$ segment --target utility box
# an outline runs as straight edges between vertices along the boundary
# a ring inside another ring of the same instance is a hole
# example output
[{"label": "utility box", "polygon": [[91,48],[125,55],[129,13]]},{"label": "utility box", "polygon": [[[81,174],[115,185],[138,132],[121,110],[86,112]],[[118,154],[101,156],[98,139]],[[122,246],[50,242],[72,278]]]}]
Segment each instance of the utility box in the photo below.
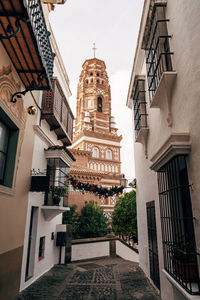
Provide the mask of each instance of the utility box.
[{"label": "utility box", "polygon": [[61,247],[66,246],[66,240],[67,242],[66,236],[66,232],[57,232],[56,245],[56,246],[60,246]]}]

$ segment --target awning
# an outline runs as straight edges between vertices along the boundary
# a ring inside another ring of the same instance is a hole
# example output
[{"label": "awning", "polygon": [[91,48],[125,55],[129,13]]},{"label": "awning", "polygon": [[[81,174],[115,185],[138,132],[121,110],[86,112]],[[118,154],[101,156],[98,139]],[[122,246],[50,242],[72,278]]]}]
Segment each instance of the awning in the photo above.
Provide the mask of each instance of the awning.
[{"label": "awning", "polygon": [[51,81],[53,73],[53,68],[54,54],[51,47],[49,38],[50,32],[47,31],[45,20],[40,0],[2,0],[0,3],[0,39],[18,74],[25,87],[25,91],[24,91],[10,100],[15,102],[17,97],[21,94],[25,95],[26,91],[39,90],[47,90],[51,89]]}]

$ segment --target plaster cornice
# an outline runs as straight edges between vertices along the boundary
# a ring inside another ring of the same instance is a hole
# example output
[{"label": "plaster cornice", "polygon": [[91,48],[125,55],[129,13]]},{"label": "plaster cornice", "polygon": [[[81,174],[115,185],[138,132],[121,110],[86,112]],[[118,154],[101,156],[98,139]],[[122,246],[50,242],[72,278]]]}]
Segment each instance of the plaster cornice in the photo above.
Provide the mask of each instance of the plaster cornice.
[{"label": "plaster cornice", "polygon": [[152,164],[150,167],[152,170],[157,171],[175,156],[178,155],[187,155],[191,152],[191,147],[190,136],[188,132],[184,132],[186,133],[173,133],[171,134],[160,148],[153,156],[150,160],[151,160]]},{"label": "plaster cornice", "polygon": [[34,125],[33,128],[36,134],[49,146],[54,146],[54,144],[51,140],[44,132],[39,125]]},{"label": "plaster cornice", "polygon": [[45,156],[47,159],[50,158],[59,158],[64,162],[70,167],[74,160],[72,158],[64,149],[59,149],[55,150],[51,149],[45,149]]}]

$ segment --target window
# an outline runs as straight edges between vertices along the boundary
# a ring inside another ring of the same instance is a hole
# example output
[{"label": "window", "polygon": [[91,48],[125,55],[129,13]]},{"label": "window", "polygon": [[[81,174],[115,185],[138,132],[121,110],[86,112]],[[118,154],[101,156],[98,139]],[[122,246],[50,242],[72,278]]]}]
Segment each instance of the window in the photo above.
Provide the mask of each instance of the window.
[{"label": "window", "polygon": [[107,149],[106,152],[106,159],[111,160],[112,160],[112,151],[109,149]]},{"label": "window", "polygon": [[[47,161],[47,175],[49,179],[49,187],[53,186],[58,187],[65,188],[66,184],[67,177],[69,172],[69,168],[67,164],[61,159],[57,157],[58,158],[48,158]],[[49,190],[45,192],[45,205],[55,205],[56,203],[51,191]],[[63,198],[63,195],[60,195],[60,201],[62,196]]]},{"label": "window", "polygon": [[40,260],[44,259],[44,255],[45,245],[45,237],[43,236],[44,237],[40,237],[39,248],[39,255],[38,256],[39,260]]},{"label": "window", "polygon": [[93,73],[91,71],[90,76],[93,76]]},{"label": "window", "polygon": [[147,37],[144,43],[144,47],[146,54],[146,60],[147,72],[149,91],[150,101],[152,101],[152,98],[155,93],[163,72],[172,71],[172,66],[171,57],[173,53],[170,50],[169,41],[171,37],[168,33],[167,27],[167,23],[170,20],[165,18],[165,12],[166,4],[158,4],[160,3],[154,5],[149,30],[147,34]]},{"label": "window", "polygon": [[147,220],[148,238],[149,250],[149,256],[150,272],[150,276],[154,283],[159,289],[160,287],[159,267],[158,251],[157,240],[156,222],[155,209],[155,202],[156,201],[146,202]]},{"label": "window", "polygon": [[93,83],[93,79],[92,78],[90,82]]},{"label": "window", "polygon": [[99,73],[97,73],[97,76],[99,76]]},{"label": "window", "polygon": [[93,106],[93,100],[88,100],[88,108],[92,108]]},{"label": "window", "polygon": [[190,195],[190,187],[188,181],[187,169],[185,156],[181,155],[175,157],[165,165],[158,170],[158,181],[161,219],[162,235],[164,262],[164,266],[167,272],[186,290],[191,294],[200,294],[200,284],[198,271],[196,245],[193,222],[193,218]]},{"label": "window", "polygon": [[95,146],[92,150],[92,157],[97,158],[99,158],[99,149],[96,147]]},{"label": "window", "polygon": [[0,184],[8,187],[12,187],[14,174],[17,145],[19,133],[19,129],[16,126],[0,107]]},{"label": "window", "polygon": [[102,112],[102,98],[100,97],[98,97],[97,102],[97,110],[98,112]]},{"label": "window", "polygon": [[9,129],[4,123],[0,121],[0,142],[1,140],[0,147],[0,167],[1,165],[0,172],[0,180],[2,183],[4,176],[6,164],[6,161],[8,149],[9,133]]},{"label": "window", "polygon": [[147,115],[146,110],[145,91],[145,80],[138,79],[137,76],[134,84],[135,86],[133,99],[134,109],[134,114],[135,132],[135,137],[137,138],[138,135],[141,128],[147,128]]}]

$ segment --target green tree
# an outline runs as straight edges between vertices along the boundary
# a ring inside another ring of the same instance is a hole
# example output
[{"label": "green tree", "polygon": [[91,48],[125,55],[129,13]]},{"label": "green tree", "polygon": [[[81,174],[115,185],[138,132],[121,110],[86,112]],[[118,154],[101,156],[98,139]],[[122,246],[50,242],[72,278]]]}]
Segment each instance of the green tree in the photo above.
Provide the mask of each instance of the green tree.
[{"label": "green tree", "polygon": [[115,206],[112,216],[112,228],[115,235],[130,236],[136,237],[137,235],[137,223],[136,202],[136,192],[134,191],[130,191],[132,192],[126,193],[120,197]]},{"label": "green tree", "polygon": [[103,212],[103,208],[99,207],[96,202],[92,201],[88,201],[90,202],[85,202],[85,206],[83,207],[81,211],[81,215],[79,220],[80,222],[79,233],[80,237],[84,238],[101,237],[105,236],[107,232],[107,228],[109,223],[107,218],[104,216]]},{"label": "green tree", "polygon": [[79,229],[80,222],[79,221],[79,216],[76,211],[77,207],[78,206],[74,205],[70,207],[70,211],[67,211],[63,213],[63,219],[62,223],[65,224],[71,224],[72,226],[72,238],[75,238],[79,237],[77,236]]},{"label": "green tree", "polygon": [[72,224],[72,236],[74,239],[79,238],[84,238],[101,237],[105,236],[107,232],[107,228],[109,223],[108,219],[104,216],[103,212],[103,208],[100,208],[97,204],[97,203],[93,201],[88,201],[90,202],[85,202],[85,206],[83,207],[81,211],[81,215],[79,216],[76,211],[77,206],[75,205],[74,205],[70,207],[70,211],[63,213],[63,224]]}]

